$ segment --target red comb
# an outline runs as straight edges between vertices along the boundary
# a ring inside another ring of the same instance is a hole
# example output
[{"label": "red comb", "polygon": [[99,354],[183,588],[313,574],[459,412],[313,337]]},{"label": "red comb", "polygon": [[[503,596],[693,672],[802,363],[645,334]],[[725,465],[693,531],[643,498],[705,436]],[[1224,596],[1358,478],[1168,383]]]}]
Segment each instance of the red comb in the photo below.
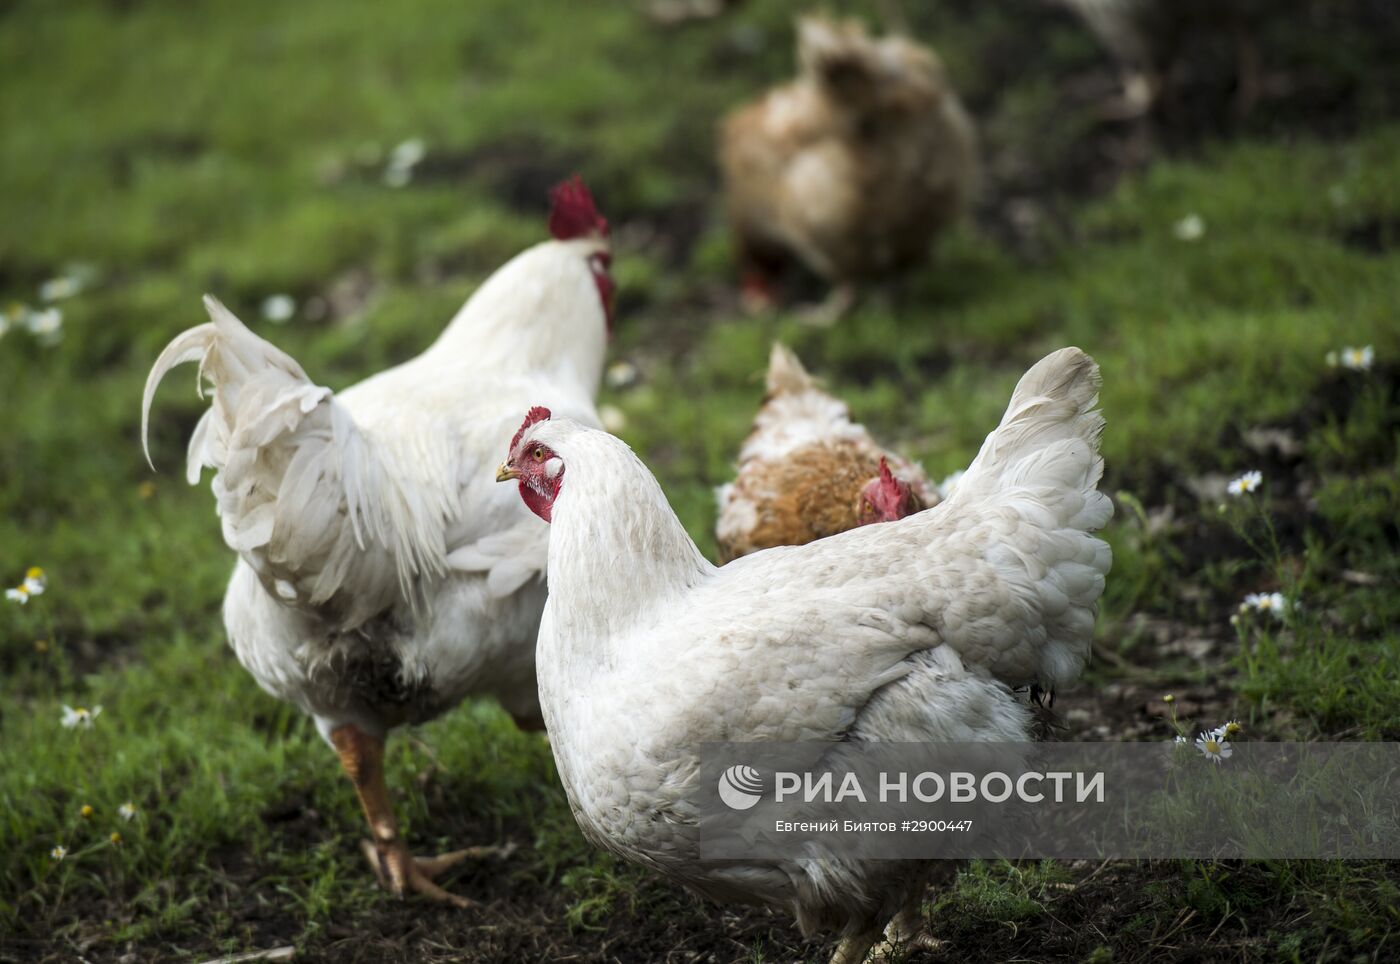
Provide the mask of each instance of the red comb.
[{"label": "red comb", "polygon": [[573,240],[596,232],[604,237],[608,236],[608,222],[598,211],[590,192],[579,175],[575,176],[554,186],[550,192],[551,208],[548,225],[552,237],[561,241]]},{"label": "red comb", "polygon": [[523,423],[512,439],[509,450],[513,451],[529,427],[541,421],[550,419],[552,415],[551,411],[543,406],[534,406],[529,411]]},{"label": "red comb", "polygon": [[882,485],[888,485],[896,483],[894,477],[887,464],[886,458],[883,455],[880,460],[880,477]]}]

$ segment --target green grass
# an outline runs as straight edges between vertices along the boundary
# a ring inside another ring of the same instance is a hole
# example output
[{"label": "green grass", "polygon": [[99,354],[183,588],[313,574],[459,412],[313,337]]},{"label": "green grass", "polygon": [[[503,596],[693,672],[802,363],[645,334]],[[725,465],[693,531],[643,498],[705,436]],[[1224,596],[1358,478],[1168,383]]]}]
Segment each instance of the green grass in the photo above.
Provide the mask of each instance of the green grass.
[{"label": "green grass", "polygon": [[[870,298],[834,329],[813,331],[790,314],[742,318],[710,160],[712,123],[722,110],[790,70],[789,3],[751,4],[732,16],[667,32],[649,26],[630,4],[415,3],[32,3],[0,7],[6,153],[0,164],[0,300],[35,303],[38,284],[80,262],[95,272],[88,289],[62,304],[64,337],[50,346],[17,329],[0,338],[5,433],[0,437],[0,582],[44,566],[50,589],[27,606],[0,606],[0,926],[21,956],[196,955],[291,940],[326,955],[340,925],[391,911],[358,858],[361,815],[331,756],[302,716],[261,693],[225,647],[218,607],[230,564],[205,486],[183,485],[183,446],[201,406],[185,381],[161,393],[153,423],[154,477],[138,449],[139,389],[160,346],[200,318],[199,294],[212,291],[334,388],[420,351],[482,277],[543,232],[544,187],[575,169],[587,176],[615,227],[621,310],[614,354],[640,367],[638,385],[604,393],[702,549],[712,550],[713,487],[726,480],[761,393],[759,378],[772,339],[787,340],[875,432],[941,476],[965,464],[996,420],[1018,375],[1045,351],[1073,342],[1100,360],[1115,564],[1097,632],[1102,659],[1065,704],[1094,704],[1098,688],[1123,679],[1162,691],[1221,682],[1253,738],[1396,739],[1400,731],[1400,471],[1400,128],[1387,84],[1362,85],[1341,122],[1308,134],[1289,104],[1267,108],[1234,137],[1197,140],[1093,197],[1068,186],[1080,147],[1097,129],[1084,105],[1065,107],[1064,79],[1101,67],[1095,46],[1067,19],[1046,19],[1028,31],[996,5],[951,4],[910,16],[939,46],[983,124],[988,155],[1020,161],[991,179],[978,220],[953,232],[928,270]],[[503,900],[546,902],[567,941],[633,920],[705,930],[719,914],[590,849],[573,826],[542,737],[519,733],[492,704],[470,705],[394,744],[389,777],[408,836],[422,850],[508,837],[527,845],[508,868]],[[1131,935],[1162,935],[1187,911],[1181,934],[1206,947],[1221,919],[1266,932],[1251,953],[1310,961],[1366,947],[1395,930],[1393,872],[1370,865],[1191,866],[1172,867],[1136,908]],[[959,921],[944,937],[1049,924],[1062,885],[1087,869],[975,864],[934,909]],[[1330,47],[1283,24],[1279,50],[1350,91],[1360,63],[1394,73],[1364,29],[1334,30]],[[1219,512],[1209,483],[1258,465],[1267,473],[1258,516]],[[1220,641],[1210,663],[1158,655],[1144,619]],[[1243,593],[1278,590],[1303,604],[1288,622],[1228,623]],[[1030,193],[1047,215],[1025,245],[1005,241],[998,196]],[[427,155],[405,188],[383,183],[384,157],[407,138],[423,138]],[[331,308],[278,327],[257,319],[259,302],[279,292]],[[1373,343],[1379,363],[1369,374],[1328,369],[1328,350]],[[756,957],[806,954],[778,924],[747,942]],[[61,729],[62,704],[104,707],[91,732]],[[1246,433],[1262,426],[1286,432],[1294,454],[1250,448]],[[1113,938],[1079,954],[1133,960],[1134,945]],[[1206,223],[1199,241],[1178,241],[1172,226],[1193,212]],[[1008,80],[996,65],[1019,49],[1036,68]],[[140,811],[128,824],[115,811],[128,800]]]}]

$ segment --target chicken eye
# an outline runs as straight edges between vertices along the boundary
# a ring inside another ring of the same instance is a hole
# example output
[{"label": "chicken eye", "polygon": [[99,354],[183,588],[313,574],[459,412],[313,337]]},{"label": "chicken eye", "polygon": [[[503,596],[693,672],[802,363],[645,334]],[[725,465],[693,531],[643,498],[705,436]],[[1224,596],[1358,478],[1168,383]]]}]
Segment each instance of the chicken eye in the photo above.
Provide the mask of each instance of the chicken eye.
[{"label": "chicken eye", "polygon": [[533,456],[536,461],[543,461],[544,457],[544,453],[542,447],[538,447],[533,451]]},{"label": "chicken eye", "polygon": [[862,510],[865,514],[872,514],[875,512],[875,508],[873,504],[869,499],[864,499]]}]

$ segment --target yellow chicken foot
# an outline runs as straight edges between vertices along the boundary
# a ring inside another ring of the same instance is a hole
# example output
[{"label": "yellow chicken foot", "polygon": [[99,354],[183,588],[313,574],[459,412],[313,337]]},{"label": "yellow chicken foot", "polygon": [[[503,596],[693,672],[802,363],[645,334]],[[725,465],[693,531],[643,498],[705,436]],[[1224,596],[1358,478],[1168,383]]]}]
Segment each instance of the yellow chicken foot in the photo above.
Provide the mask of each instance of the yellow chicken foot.
[{"label": "yellow chicken foot", "polygon": [[938,950],[944,943],[929,933],[921,909],[921,900],[915,896],[891,921],[884,931],[883,938],[867,956],[867,963],[872,964],[892,960],[901,960],[913,949]]},{"label": "yellow chicken foot", "polygon": [[343,769],[354,785],[370,828],[372,840],[362,842],[362,848],[382,886],[401,897],[410,891],[463,908],[470,906],[470,902],[443,889],[432,881],[451,867],[467,858],[506,855],[514,848],[478,847],[463,849],[431,858],[414,858],[398,835],[396,822],[385,783],[383,766],[384,742],[348,724],[334,729],[330,735]]}]

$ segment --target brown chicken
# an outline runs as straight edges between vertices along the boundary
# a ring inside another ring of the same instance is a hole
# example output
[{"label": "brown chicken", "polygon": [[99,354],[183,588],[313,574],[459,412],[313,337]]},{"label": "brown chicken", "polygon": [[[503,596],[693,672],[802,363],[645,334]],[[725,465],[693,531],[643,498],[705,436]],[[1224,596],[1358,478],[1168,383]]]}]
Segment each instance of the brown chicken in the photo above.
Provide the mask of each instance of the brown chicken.
[{"label": "brown chicken", "polygon": [[851,421],[846,404],[820,389],[790,349],[774,344],[767,376],[767,395],[741,451],[737,479],[718,490],[719,515],[716,534],[721,564],[761,549],[782,545],[800,545],[873,522],[893,521],[935,505],[940,496],[918,466],[881,449],[863,426]]},{"label": "brown chicken", "polygon": [[922,262],[935,235],[959,216],[976,185],[979,169],[974,128],[933,51],[902,36],[872,39],[858,22],[806,17],[798,22],[799,78],[728,114],[719,130],[719,160],[725,183],[727,211],[739,248],[746,301],[752,305],[771,301],[773,280],[784,263],[793,257],[835,286],[826,305],[830,321],[853,303],[857,283],[896,274]]}]

